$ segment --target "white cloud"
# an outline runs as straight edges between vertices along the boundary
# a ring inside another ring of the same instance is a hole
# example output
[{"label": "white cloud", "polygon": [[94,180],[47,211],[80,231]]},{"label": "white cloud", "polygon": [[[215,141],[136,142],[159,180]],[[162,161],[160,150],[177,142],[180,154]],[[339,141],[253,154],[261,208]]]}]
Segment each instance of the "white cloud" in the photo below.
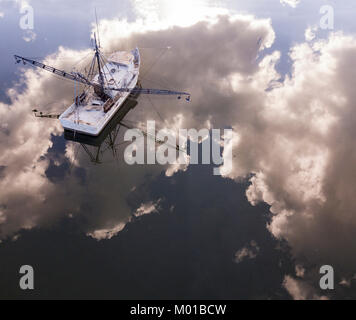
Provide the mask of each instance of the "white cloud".
[{"label": "white cloud", "polygon": [[[2,217],[7,220],[1,225],[0,237],[5,238],[20,229],[29,229],[35,226],[44,219],[49,219],[61,212],[60,208],[65,207],[62,190],[57,190],[53,183],[47,179],[45,173],[49,163],[48,159],[43,158],[52,145],[51,134],[58,135],[61,131],[58,122],[43,122],[33,117],[31,111],[34,107],[48,104],[48,102],[58,99],[59,103],[70,103],[65,97],[69,87],[62,82],[58,83],[49,73],[40,75],[32,70],[25,70],[21,82],[28,86],[20,95],[15,88],[8,91],[9,95],[12,102],[10,106],[0,102],[0,114],[2,121],[0,132],[0,147],[2,151],[0,155],[0,163],[3,168],[2,177],[0,181],[0,208],[2,208]],[[54,63],[55,58],[46,59],[48,63]],[[59,56],[65,57],[65,52],[60,50]],[[69,49],[66,54],[73,55]],[[79,57],[81,52],[75,52]]]},{"label": "white cloud", "polygon": [[[91,237],[99,241],[104,240],[109,240],[116,236],[125,228],[126,224],[131,221],[131,217],[126,217],[126,221],[122,221],[117,224],[113,226],[109,226],[113,223],[109,222],[108,227],[101,229],[95,230],[87,233],[87,236]],[[141,204],[139,208],[137,208],[134,214],[135,217],[138,217],[156,212],[158,212],[159,207],[160,199],[155,202],[153,201],[146,203]]]},{"label": "white cloud", "polygon": [[[356,38],[338,33],[331,35],[329,39],[309,44],[305,43],[296,46],[292,49],[293,73],[292,77],[287,77],[282,86],[266,93],[263,99],[265,106],[257,111],[259,123],[254,129],[238,121],[236,126],[240,136],[239,144],[235,146],[236,159],[234,164],[236,177],[252,172],[256,174],[251,180],[252,184],[246,193],[252,205],[262,201],[270,204],[273,217],[269,228],[275,237],[287,239],[296,256],[312,261],[322,258],[331,260],[331,264],[339,266],[343,269],[355,270],[356,262],[352,253],[355,249],[356,243],[348,241],[355,230],[356,223],[353,213],[354,185],[356,181],[349,175],[353,170],[353,152],[355,148],[352,137],[353,119],[350,115],[353,111],[354,91],[350,86],[355,75],[349,66],[354,64],[356,49]],[[314,254],[317,247],[318,255]],[[342,154],[349,155],[343,158]]]},{"label": "white cloud", "polygon": [[159,204],[161,201],[161,199],[160,198],[157,202],[153,202],[153,201],[146,203],[141,204],[141,205],[136,211],[134,215],[137,217],[153,213],[158,211]]},{"label": "white cloud", "polygon": [[316,37],[316,33],[318,29],[318,27],[314,27],[316,26],[312,27],[308,27],[305,32],[305,40],[307,41],[311,41],[315,39]]},{"label": "white cloud", "polygon": [[116,236],[119,232],[123,230],[126,225],[125,223],[119,223],[119,224],[111,228],[107,229],[102,229],[87,233],[87,236],[91,237],[99,241],[104,240],[109,240]]},{"label": "white cloud", "polygon": [[202,20],[206,20],[208,18],[215,17],[219,14],[227,14],[229,10],[222,8],[222,2],[207,0],[182,0],[178,1],[162,0],[132,0],[135,10],[139,18],[157,27],[164,25],[166,27],[174,25],[179,26],[188,26]]},{"label": "white cloud", "polygon": [[283,286],[288,292],[294,300],[328,300],[328,297],[324,296],[321,296],[317,295],[314,289],[304,281],[300,280],[297,280],[289,276],[285,276],[283,284]]},{"label": "white cloud", "polygon": [[257,256],[260,250],[260,248],[259,247],[255,241],[251,241],[248,245],[239,250],[235,253],[235,261],[237,264],[247,259],[255,259]]},{"label": "white cloud", "polygon": [[292,8],[296,8],[300,2],[300,0],[280,0],[280,3],[284,5],[288,5],[292,7]]},{"label": "white cloud", "polygon": [[[240,15],[232,13],[222,5],[224,1],[198,0],[185,0],[177,2],[168,0],[132,0],[133,5],[137,15],[136,21],[132,24],[125,19],[119,20],[118,19],[110,20],[104,19],[100,21],[100,30],[102,37],[103,46],[110,50],[114,47],[111,42],[128,45],[126,38],[138,33],[144,34],[146,32],[151,31],[168,30],[177,27],[188,27],[200,22],[208,22],[212,25],[217,22],[219,16],[224,16],[228,17],[232,20],[239,20],[248,22],[256,29],[263,26],[267,20],[256,19],[252,16],[244,15]],[[261,37],[260,49],[266,48],[271,46],[274,40],[275,34],[272,32],[268,34],[269,37]],[[93,25],[93,32],[97,27]],[[118,39],[118,34],[120,34],[120,39]]]},{"label": "white cloud", "polygon": [[295,269],[297,277],[302,278],[305,276],[305,272],[306,272],[305,268],[301,265],[296,265]]},{"label": "white cloud", "polygon": [[353,280],[356,280],[356,274],[353,275],[353,276],[346,278],[342,278],[340,282],[339,283],[341,286],[349,288],[353,285],[352,284]]},{"label": "white cloud", "polygon": [[351,279],[349,279],[343,278],[339,283],[340,285],[346,287],[350,288],[351,286]]},{"label": "white cloud", "polygon": [[32,42],[36,40],[37,36],[37,35],[34,31],[30,30],[26,30],[24,33],[23,38],[24,41],[28,42]]}]

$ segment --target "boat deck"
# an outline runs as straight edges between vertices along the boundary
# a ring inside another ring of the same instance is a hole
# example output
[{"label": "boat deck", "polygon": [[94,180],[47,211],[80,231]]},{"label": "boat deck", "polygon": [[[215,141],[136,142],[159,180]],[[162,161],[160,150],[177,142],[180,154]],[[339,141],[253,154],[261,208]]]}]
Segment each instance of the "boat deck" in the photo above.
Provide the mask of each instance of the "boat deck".
[{"label": "boat deck", "polygon": [[[77,99],[77,104],[73,103],[59,118],[64,129],[71,130],[93,135],[98,135],[106,124],[117,111],[130,94],[130,92],[104,91],[111,98],[104,102],[95,92],[91,87],[85,94]],[[106,87],[126,88],[131,89],[135,88],[138,80],[139,70],[139,60],[135,62],[135,57],[133,53],[127,52],[116,52],[108,58],[109,62],[104,65],[102,69],[103,76]],[[99,75],[96,75],[91,81],[95,83],[99,83]]]}]

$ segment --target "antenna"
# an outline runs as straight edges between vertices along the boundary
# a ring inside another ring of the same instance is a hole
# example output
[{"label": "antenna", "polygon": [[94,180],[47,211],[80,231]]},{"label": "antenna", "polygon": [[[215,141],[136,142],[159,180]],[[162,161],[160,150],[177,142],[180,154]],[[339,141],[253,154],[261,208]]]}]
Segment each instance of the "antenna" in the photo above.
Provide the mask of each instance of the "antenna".
[{"label": "antenna", "polygon": [[99,48],[101,48],[100,37],[99,32],[99,28],[97,16],[97,11],[95,7],[95,15],[97,28],[98,40]]}]

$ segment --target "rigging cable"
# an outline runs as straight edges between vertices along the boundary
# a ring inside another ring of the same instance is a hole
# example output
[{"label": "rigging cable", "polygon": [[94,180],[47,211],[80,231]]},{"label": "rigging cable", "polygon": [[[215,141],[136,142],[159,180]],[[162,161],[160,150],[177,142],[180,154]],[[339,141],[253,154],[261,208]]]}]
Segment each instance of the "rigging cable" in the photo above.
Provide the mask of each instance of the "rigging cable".
[{"label": "rigging cable", "polygon": [[163,56],[163,55],[167,53],[170,48],[168,46],[158,57],[156,60],[156,61],[153,62],[148,69],[144,71],[143,75],[140,77],[144,78],[153,68]]}]

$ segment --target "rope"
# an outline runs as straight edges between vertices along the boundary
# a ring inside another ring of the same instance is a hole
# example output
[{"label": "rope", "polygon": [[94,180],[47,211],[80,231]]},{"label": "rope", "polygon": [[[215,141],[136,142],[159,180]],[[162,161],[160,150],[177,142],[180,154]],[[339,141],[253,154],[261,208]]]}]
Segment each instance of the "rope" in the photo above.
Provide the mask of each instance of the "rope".
[{"label": "rope", "polygon": [[153,68],[163,56],[163,55],[167,53],[169,49],[167,47],[166,50],[161,53],[158,57],[156,61],[152,63],[152,65],[143,73],[142,78],[144,78]]}]

